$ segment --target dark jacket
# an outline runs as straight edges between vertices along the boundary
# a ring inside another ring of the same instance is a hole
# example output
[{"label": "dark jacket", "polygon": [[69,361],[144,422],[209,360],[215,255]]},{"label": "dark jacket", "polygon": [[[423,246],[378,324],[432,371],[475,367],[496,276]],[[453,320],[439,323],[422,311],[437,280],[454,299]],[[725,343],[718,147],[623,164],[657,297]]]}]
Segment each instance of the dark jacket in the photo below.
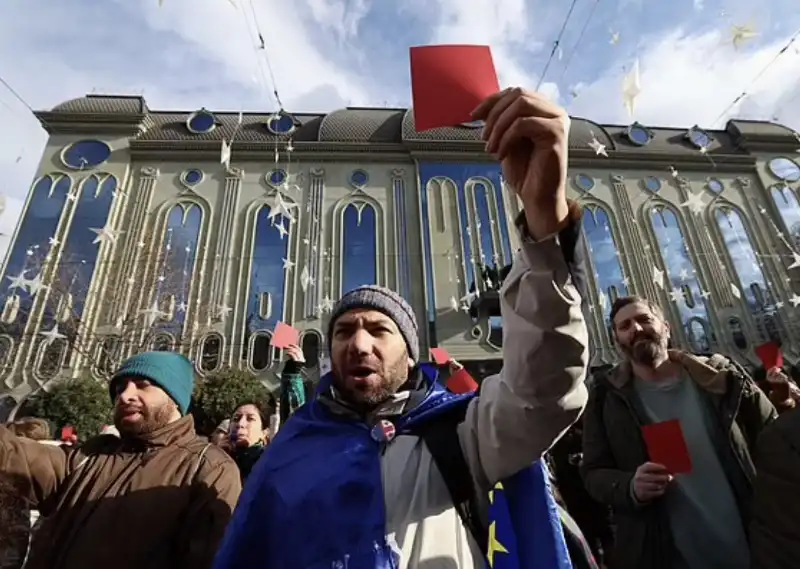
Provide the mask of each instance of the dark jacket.
[{"label": "dark jacket", "polygon": [[23,482],[22,494],[45,518],[40,530],[35,533],[26,569],[81,569],[114,567],[118,569],[200,569],[209,568],[241,489],[239,474],[232,460],[221,450],[195,435],[193,417],[187,416],[152,433],[133,439],[104,435],[90,440],[80,447],[55,447],[16,437],[0,425],[0,471],[19,477]]},{"label": "dark jacket", "polygon": [[766,428],[759,439],[755,456],[757,471],[753,500],[753,516],[750,528],[750,534],[753,569],[796,569],[800,564],[800,460],[800,409],[786,413]]},{"label": "dark jacket", "polygon": [[[616,524],[615,548],[611,565],[616,569],[671,569],[675,552],[666,509],[661,499],[639,507],[633,503],[631,485],[636,469],[648,460],[648,454],[641,432],[641,426],[649,422],[639,399],[634,392],[630,365],[622,364],[605,375],[595,376],[584,418],[582,474],[589,494],[598,501],[612,507]],[[750,516],[751,494],[755,470],[751,456],[762,428],[777,417],[776,411],[765,395],[741,369],[722,356],[700,357],[671,350],[670,358],[684,366],[689,376],[701,387],[708,405],[718,419],[716,432],[712,433],[720,459],[733,489],[746,527]]]}]

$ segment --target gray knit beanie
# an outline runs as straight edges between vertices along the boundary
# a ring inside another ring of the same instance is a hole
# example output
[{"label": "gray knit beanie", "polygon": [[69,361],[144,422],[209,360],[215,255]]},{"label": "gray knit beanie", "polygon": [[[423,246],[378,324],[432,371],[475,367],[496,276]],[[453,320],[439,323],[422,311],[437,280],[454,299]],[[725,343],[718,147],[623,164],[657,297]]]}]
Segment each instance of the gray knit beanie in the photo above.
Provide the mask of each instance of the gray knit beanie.
[{"label": "gray knit beanie", "polygon": [[370,309],[380,311],[392,319],[397,326],[407,345],[409,355],[414,361],[418,361],[419,353],[419,339],[417,322],[412,308],[400,295],[387,288],[375,285],[364,285],[346,293],[335,306],[330,318],[327,337],[329,351],[332,343],[332,335],[335,322],[343,314],[354,309]]}]

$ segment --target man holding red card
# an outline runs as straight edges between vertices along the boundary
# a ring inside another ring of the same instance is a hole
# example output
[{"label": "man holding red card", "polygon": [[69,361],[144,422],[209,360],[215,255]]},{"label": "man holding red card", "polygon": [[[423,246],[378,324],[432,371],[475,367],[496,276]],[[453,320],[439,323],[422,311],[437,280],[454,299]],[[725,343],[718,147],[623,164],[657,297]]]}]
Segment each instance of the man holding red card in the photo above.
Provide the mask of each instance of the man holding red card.
[{"label": "man holding red card", "polygon": [[588,492],[597,500],[613,507],[617,528],[616,545],[612,561],[614,569],[750,569],[750,557],[747,534],[755,468],[751,457],[760,431],[777,417],[774,407],[743,369],[721,354],[705,357],[668,349],[671,330],[659,306],[641,297],[618,298],[611,310],[612,333],[624,357],[623,363],[605,374],[594,378],[584,419],[582,472]]}]

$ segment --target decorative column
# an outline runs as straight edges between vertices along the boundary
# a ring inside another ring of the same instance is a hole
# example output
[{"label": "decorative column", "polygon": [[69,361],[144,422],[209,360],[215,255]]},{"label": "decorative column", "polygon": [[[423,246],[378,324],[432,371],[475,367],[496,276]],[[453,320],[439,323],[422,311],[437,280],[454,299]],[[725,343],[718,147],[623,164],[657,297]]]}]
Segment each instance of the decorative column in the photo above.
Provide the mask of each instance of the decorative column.
[{"label": "decorative column", "polygon": [[405,171],[400,168],[391,170],[395,217],[393,225],[396,255],[395,260],[395,282],[397,292],[404,298],[408,299],[411,292],[410,285],[410,273],[407,236],[408,235],[406,203],[405,198],[406,192],[404,175]]},{"label": "decorative column", "polygon": [[141,169],[134,207],[126,234],[122,258],[120,266],[120,274],[128,276],[126,280],[118,283],[123,293],[115,296],[111,312],[111,319],[113,323],[121,322],[126,317],[134,292],[137,288],[135,272],[144,248],[144,243],[141,239],[146,225],[148,213],[154,190],[160,171],[154,167],[146,166]]},{"label": "decorative column", "polygon": [[217,307],[222,305],[226,302],[229,291],[229,273],[231,262],[231,245],[234,233],[234,227],[240,192],[245,172],[239,168],[231,167],[226,170],[226,174],[222,206],[219,217],[215,251],[212,270],[212,276],[209,302],[212,307]]},{"label": "decorative column", "polygon": [[311,168],[308,200],[306,208],[307,215],[307,238],[303,240],[304,248],[303,254],[304,266],[302,270],[308,277],[304,295],[304,310],[305,318],[310,319],[316,318],[319,314],[318,307],[321,301],[321,294],[323,287],[321,281],[322,276],[321,252],[323,248],[321,226],[324,195],[324,168]]},{"label": "decorative column", "polygon": [[[655,265],[649,250],[646,246],[637,225],[637,217],[629,198],[623,176],[613,174],[611,177],[613,194],[617,207],[617,211],[620,219],[629,220],[629,223],[619,223],[620,237],[625,246],[620,246],[620,250],[625,250],[627,254],[621,256],[631,280],[629,284],[629,291],[653,300],[659,298],[659,292],[654,284],[652,270]],[[633,252],[633,261],[627,256]]]}]

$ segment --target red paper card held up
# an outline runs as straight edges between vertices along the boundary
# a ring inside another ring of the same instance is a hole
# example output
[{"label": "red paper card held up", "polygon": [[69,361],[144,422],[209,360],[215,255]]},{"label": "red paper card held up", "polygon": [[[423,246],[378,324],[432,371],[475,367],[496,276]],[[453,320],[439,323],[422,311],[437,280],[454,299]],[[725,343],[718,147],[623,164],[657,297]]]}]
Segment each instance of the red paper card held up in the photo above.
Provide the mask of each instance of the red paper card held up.
[{"label": "red paper card held up", "polygon": [[414,46],[410,50],[411,76],[414,122],[416,130],[420,132],[439,127],[449,127],[472,121],[471,112],[487,97],[499,91],[499,84],[489,46],[461,45]]},{"label": "red paper card held up", "polygon": [[448,379],[446,385],[451,392],[459,394],[472,393],[478,389],[478,385],[466,369],[462,368],[453,373]]},{"label": "red paper card held up", "polygon": [[774,368],[783,368],[783,358],[781,350],[777,343],[773,342],[769,342],[758,346],[755,349],[756,354],[759,358],[767,371]]},{"label": "red paper card held up", "polygon": [[692,469],[691,459],[679,420],[671,420],[664,422],[651,424],[641,427],[647,448],[650,461],[662,465],[672,474],[690,473]]},{"label": "red paper card held up", "polygon": [[69,441],[74,435],[75,437],[75,432],[74,427],[70,425],[67,425],[61,428],[61,441]]},{"label": "red paper card held up", "polygon": [[449,354],[445,349],[441,348],[431,348],[430,350],[431,356],[437,365],[442,365],[447,364],[451,360],[451,356]]},{"label": "red paper card held up", "polygon": [[273,333],[271,341],[271,346],[281,349],[285,348],[291,345],[297,345],[299,342],[299,331],[283,322],[278,322]]}]

